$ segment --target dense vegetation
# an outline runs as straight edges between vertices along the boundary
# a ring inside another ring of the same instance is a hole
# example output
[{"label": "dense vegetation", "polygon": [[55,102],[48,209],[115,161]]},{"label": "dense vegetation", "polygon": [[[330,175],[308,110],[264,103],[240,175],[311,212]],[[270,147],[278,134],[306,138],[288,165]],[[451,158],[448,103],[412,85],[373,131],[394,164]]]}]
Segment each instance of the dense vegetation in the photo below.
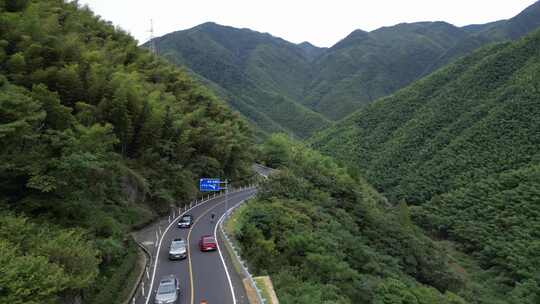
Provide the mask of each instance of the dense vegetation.
[{"label": "dense vegetation", "polygon": [[390,27],[384,27],[371,32],[367,32],[360,30],[355,31],[332,47],[317,60],[314,73],[315,77],[306,89],[307,95],[304,100],[305,104],[332,119],[339,120],[358,108],[380,97],[388,95],[405,86],[420,77],[433,62],[443,55],[446,51],[468,35],[465,31],[450,24],[442,22],[423,22],[408,24],[400,24]]},{"label": "dense vegetation", "polygon": [[[540,195],[540,165],[531,165],[517,170],[513,170],[475,182],[469,186],[461,188],[435,198],[423,207],[412,212],[416,221],[430,231],[439,236],[462,244],[461,249],[479,260],[480,267],[489,271],[491,275],[486,277],[489,284],[496,286],[503,295],[522,297],[521,303],[538,303],[540,299],[539,267],[540,263]],[[496,297],[486,298],[483,303],[513,303],[507,299],[501,300]]]},{"label": "dense vegetation", "polygon": [[[261,149],[262,160],[282,170],[264,184],[259,196],[242,212],[236,233],[255,272],[271,274],[283,303],[493,303],[497,304],[538,303],[540,291],[539,257],[540,146],[540,32],[518,42],[488,47],[389,97],[371,105],[315,138],[314,145],[356,169],[390,199],[390,203],[353,170],[349,173],[331,160],[282,136],[273,136]],[[137,255],[127,233],[177,203],[197,195],[195,180],[202,175],[241,178],[251,162],[249,125],[185,73],[139,48],[133,38],[75,3],[62,0],[0,0],[0,303],[55,303],[83,299],[85,303],[120,303],[123,283],[130,278]],[[390,93],[445,62],[493,40],[517,38],[538,25],[537,4],[512,20],[458,29],[442,23],[400,25],[370,33],[356,32],[328,51],[305,43],[297,46],[266,34],[208,24],[157,39],[159,50],[173,62],[186,65],[191,72],[242,113],[263,132],[284,131],[302,138],[331,124],[327,118],[340,118],[365,101]],[[435,237],[457,243],[457,250],[426,237],[414,221]],[[416,61],[377,65],[373,60],[410,59],[411,54],[420,54]],[[388,39],[403,37],[395,48],[388,48]],[[371,59],[360,65],[345,58]],[[366,89],[357,83],[374,85]],[[366,42],[379,48],[366,48]]]},{"label": "dense vegetation", "polygon": [[[540,183],[537,172],[540,161],[540,34],[538,31],[518,41],[487,47],[388,97],[375,102],[351,116],[338,126],[319,135],[313,141],[316,147],[359,169],[367,180],[394,203],[402,201],[421,206],[414,211],[416,221],[440,237],[456,241],[459,248],[477,259],[482,269],[488,271],[497,289],[506,291],[510,294],[528,294],[532,297],[522,303],[536,303],[540,282],[537,252],[539,216],[538,207]],[[513,303],[499,298],[498,303]]]},{"label": "dense vegetation", "polygon": [[171,65],[138,48],[135,39],[95,16],[89,10],[61,0],[1,0],[0,5],[0,303],[58,303],[58,299],[83,298],[85,303],[119,303],[122,285],[133,269],[135,258],[133,245],[127,236],[129,230],[150,220],[158,212],[167,210],[171,204],[192,198],[197,192],[195,180],[202,175],[237,177],[243,175],[251,164],[248,125],[207,91]]},{"label": "dense vegetation", "polygon": [[540,27],[540,3],[536,3],[512,19],[499,22],[460,28],[444,22],[423,22],[384,27],[371,32],[357,30],[328,50],[316,61],[313,73],[315,77],[307,88],[303,104],[333,120],[341,119],[360,107],[381,97],[386,96],[464,55],[469,54],[476,49],[486,44],[519,38]]},{"label": "dense vegetation", "polygon": [[322,116],[295,102],[302,97],[304,85],[310,76],[309,60],[318,49],[307,45],[302,49],[293,44],[267,34],[263,34],[246,29],[237,29],[212,23],[206,23],[188,30],[176,32],[154,39],[160,54],[175,63],[186,66],[197,74],[234,107],[264,132],[286,132],[304,138],[319,130],[329,126],[329,122]]},{"label": "dense vegetation", "polygon": [[290,140],[285,135],[274,135],[262,147],[262,157],[266,163],[279,168],[279,172],[262,185],[256,199],[248,203],[239,216],[235,233],[241,243],[242,253],[250,262],[250,266],[259,274],[271,274],[281,303],[383,303],[387,304],[408,303],[466,303],[454,293],[462,292],[465,283],[453,268],[447,254],[412,224],[407,206],[403,204],[396,209],[386,205],[386,201],[360,178],[353,178],[333,161]]},{"label": "dense vegetation", "polygon": [[308,43],[293,44],[266,34],[207,23],[188,30],[176,32],[156,39],[158,50],[172,62],[185,66],[193,72],[200,75],[233,106],[263,131],[269,132],[284,131],[302,138],[316,132],[329,124],[328,120],[339,120],[365,105],[381,97],[389,95],[418,79],[486,44],[519,38],[540,26],[540,3],[536,3],[512,19],[480,25],[473,25],[460,28],[444,22],[424,22],[384,27],[371,32],[357,30],[329,49],[318,48]]}]

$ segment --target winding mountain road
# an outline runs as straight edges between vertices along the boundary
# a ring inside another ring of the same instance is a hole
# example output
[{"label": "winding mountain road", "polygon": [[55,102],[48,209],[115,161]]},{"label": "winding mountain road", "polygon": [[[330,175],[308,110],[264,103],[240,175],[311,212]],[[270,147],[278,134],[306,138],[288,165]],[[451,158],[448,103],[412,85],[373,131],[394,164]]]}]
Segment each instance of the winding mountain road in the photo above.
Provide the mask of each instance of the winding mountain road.
[{"label": "winding mountain road", "polygon": [[[155,293],[159,285],[161,278],[173,275],[179,280],[181,291],[179,298],[174,304],[200,304],[203,300],[210,304],[249,304],[241,277],[236,272],[217,224],[224,218],[226,210],[230,210],[256,194],[256,188],[245,188],[230,192],[227,196],[223,195],[212,198],[208,196],[204,202],[195,202],[194,206],[180,215],[174,211],[168,218],[162,219],[158,222],[143,229],[134,234],[135,239],[141,245],[151,258],[136,289],[130,304],[155,304]],[[188,256],[185,260],[175,261],[168,260],[168,252],[171,241],[176,238],[182,238],[188,243]],[[213,235],[218,242],[218,250],[213,252],[200,252],[198,243],[202,235]],[[255,163],[251,169],[260,176],[266,178],[279,171]],[[176,225],[183,214],[191,214],[195,220],[190,229],[181,229]],[[210,216],[213,212],[216,216],[212,222]]]},{"label": "winding mountain road", "polygon": [[[151,279],[148,289],[152,291],[149,297],[136,302],[146,304],[150,303],[154,304],[155,291],[161,278],[172,274],[179,279],[181,290],[180,299],[176,303],[200,304],[203,299],[209,304],[236,304],[247,303],[241,281],[232,267],[222,239],[218,232],[217,226],[218,220],[222,218],[226,210],[226,205],[229,209],[256,194],[256,189],[246,189],[246,190],[230,193],[226,202],[225,196],[216,197],[194,207],[186,212],[194,216],[194,223],[191,229],[181,229],[177,227],[178,217],[168,225],[159,241],[157,251],[157,258],[153,262],[153,271],[149,275]],[[180,261],[169,261],[168,256],[168,249],[171,241],[176,238],[182,238],[188,242],[188,258]],[[200,252],[198,245],[199,238],[204,235],[214,235],[218,241],[219,250],[211,252]],[[210,213],[215,213],[217,219],[211,223]]]}]

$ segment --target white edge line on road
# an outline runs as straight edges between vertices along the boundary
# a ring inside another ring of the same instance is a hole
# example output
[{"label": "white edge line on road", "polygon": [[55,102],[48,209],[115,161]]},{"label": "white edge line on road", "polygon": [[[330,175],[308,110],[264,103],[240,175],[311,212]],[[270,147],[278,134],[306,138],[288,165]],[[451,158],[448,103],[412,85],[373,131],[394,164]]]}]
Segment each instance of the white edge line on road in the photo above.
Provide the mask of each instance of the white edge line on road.
[{"label": "white edge line on road", "polygon": [[233,304],[236,304],[237,302],[235,294],[234,289],[230,275],[221,250],[219,244],[218,238],[217,235],[217,229],[221,224],[221,223],[225,217],[228,213],[228,211],[233,209],[244,202],[246,200],[244,199],[237,204],[233,206],[227,210],[225,212],[218,221],[214,229],[214,237],[216,241],[217,246],[220,257],[225,270],[233,300]]},{"label": "white edge line on road", "polygon": [[[169,229],[173,226],[177,219],[181,217],[182,215],[199,206],[208,202],[209,201],[214,200],[214,197],[213,199],[209,199],[205,201],[202,201],[194,206],[184,211],[184,213],[178,215],[166,228],[163,234],[161,234],[159,241],[158,249],[156,254],[153,272],[152,274],[152,278],[150,282],[149,291],[148,295],[146,298],[145,304],[148,304],[150,300],[153,291],[153,287],[157,268],[157,265],[159,261],[159,255],[161,248],[162,242]],[[231,288],[232,288],[232,284],[229,277],[229,279],[229,283],[231,284]],[[237,192],[232,192],[234,193],[241,192],[243,191],[235,191]],[[236,304],[236,300],[234,299],[234,303]],[[222,196],[224,196],[223,195],[216,197],[218,198]],[[228,273],[227,269],[226,269],[228,278]],[[218,251],[219,249],[219,243],[218,245]],[[234,293],[233,292],[233,296],[234,298]],[[223,258],[222,256],[222,260],[223,262]],[[220,254],[221,256],[221,251]]]}]

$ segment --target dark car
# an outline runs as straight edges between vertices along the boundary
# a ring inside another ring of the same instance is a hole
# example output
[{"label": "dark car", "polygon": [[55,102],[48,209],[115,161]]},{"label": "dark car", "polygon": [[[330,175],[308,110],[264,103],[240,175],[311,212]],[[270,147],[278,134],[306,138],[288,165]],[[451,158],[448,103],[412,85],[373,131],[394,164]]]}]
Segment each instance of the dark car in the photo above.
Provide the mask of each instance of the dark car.
[{"label": "dark car", "polygon": [[179,219],[178,226],[180,228],[190,228],[193,222],[193,216],[189,214],[184,214],[180,220]]},{"label": "dark car", "polygon": [[214,237],[210,235],[204,235],[206,236],[202,236],[199,242],[199,247],[201,251],[210,251],[217,250],[217,245],[216,241]]},{"label": "dark car", "polygon": [[169,250],[169,260],[185,259],[187,256],[187,246],[184,240],[180,238],[179,238],[172,240]]},{"label": "dark car", "polygon": [[180,286],[178,280],[172,275],[168,275],[170,276],[163,277],[160,281],[158,289],[156,291],[155,299],[154,304],[164,304],[177,303],[178,299],[178,295],[180,292]]}]

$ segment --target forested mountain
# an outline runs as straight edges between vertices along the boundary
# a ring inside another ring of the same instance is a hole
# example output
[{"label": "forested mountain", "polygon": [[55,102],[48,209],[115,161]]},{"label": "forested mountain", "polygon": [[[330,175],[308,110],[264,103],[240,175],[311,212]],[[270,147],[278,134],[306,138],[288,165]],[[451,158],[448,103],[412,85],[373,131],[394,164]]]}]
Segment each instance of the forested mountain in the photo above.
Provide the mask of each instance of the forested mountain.
[{"label": "forested mountain", "polygon": [[339,120],[360,107],[381,97],[386,96],[464,55],[469,54],[476,49],[486,44],[516,39],[540,27],[540,2],[537,2],[510,20],[504,20],[483,25],[476,25],[460,28],[444,22],[422,22],[384,27],[371,32],[355,31],[325,52],[314,64],[314,78],[306,89],[306,97],[302,100],[303,104],[333,120]]},{"label": "forested mountain", "polygon": [[[465,191],[449,194],[422,209],[408,207],[404,201],[394,205],[370,186],[357,172],[337,165],[335,161],[291,140],[285,135],[273,135],[261,146],[259,160],[279,170],[262,184],[256,199],[243,206],[228,225],[228,229],[239,241],[242,255],[249,261],[250,270],[259,275],[270,275],[281,303],[290,304],[334,303],[347,304],[451,304],[536,304],[540,298],[540,291],[537,280],[538,266],[538,229],[539,169],[532,168],[511,172],[504,177],[479,183]],[[468,256],[437,238],[430,238],[414,224],[413,219],[427,228],[435,230],[448,228],[454,241],[465,240],[462,248],[472,255]]]},{"label": "forested mountain", "polygon": [[310,76],[311,69],[309,63],[317,53],[319,49],[305,44],[302,48],[278,38],[246,29],[239,29],[223,26],[213,23],[205,23],[194,28],[169,34],[154,40],[160,54],[176,64],[183,65],[211,82],[229,103],[262,130],[268,132],[287,132],[303,138],[328,126],[330,122],[322,116],[296,102],[302,98],[303,89]]},{"label": "forested mountain", "polygon": [[261,161],[280,170],[262,184],[256,199],[242,207],[232,230],[240,242],[242,255],[248,259],[251,271],[271,276],[281,303],[293,304],[335,303],[344,304],[373,303],[395,304],[416,303],[461,304],[468,303],[456,293],[467,296],[477,291],[470,283],[443,248],[437,245],[412,224],[407,206],[403,204],[396,208],[389,206],[384,198],[371,187],[360,177],[353,177],[331,159],[300,144],[292,141],[286,135],[273,135],[261,148]]},{"label": "forested mountain", "polygon": [[431,64],[468,35],[465,31],[450,24],[442,22],[420,22],[422,23],[402,24],[390,27],[386,27],[370,32],[357,30],[326,51],[315,63],[313,75],[315,75],[306,90],[306,96],[302,102],[311,108],[334,120],[339,120],[361,106],[381,97],[392,93],[419,78]]},{"label": "forested mountain", "polygon": [[136,247],[126,235],[130,230],[153,219],[157,213],[167,211],[171,205],[193,198],[197,193],[196,180],[203,175],[241,178],[250,166],[250,134],[247,123],[214,96],[174,66],[138,47],[135,40],[109,23],[102,21],[87,9],[78,7],[77,3],[60,0],[0,1],[0,303],[75,303],[81,295],[85,303],[120,303],[126,295],[125,283],[135,279]]},{"label": "forested mountain", "polygon": [[[532,294],[528,304],[538,300],[540,281],[538,274],[539,256],[535,251],[538,245],[538,228],[540,224],[540,182],[538,171],[540,159],[540,30],[518,41],[486,47],[448,66],[389,97],[378,100],[352,115],[337,126],[313,138],[313,146],[360,170],[366,179],[394,203],[402,201],[419,206],[414,213],[417,221],[440,237],[456,241],[465,252],[478,259],[482,268],[492,273],[490,280],[508,294]],[[508,303],[501,299],[497,303]]]},{"label": "forested mountain", "polygon": [[473,25],[460,28],[444,22],[422,22],[384,27],[371,32],[357,30],[330,48],[318,48],[308,43],[296,45],[266,34],[209,23],[187,30],[169,34],[155,40],[160,52],[170,60],[187,68],[219,86],[227,101],[263,130],[269,132],[284,130],[304,137],[328,125],[328,120],[340,120],[357,109],[381,97],[389,95],[418,79],[486,44],[519,38],[540,26],[540,1],[512,19],[498,21],[483,25]]}]

